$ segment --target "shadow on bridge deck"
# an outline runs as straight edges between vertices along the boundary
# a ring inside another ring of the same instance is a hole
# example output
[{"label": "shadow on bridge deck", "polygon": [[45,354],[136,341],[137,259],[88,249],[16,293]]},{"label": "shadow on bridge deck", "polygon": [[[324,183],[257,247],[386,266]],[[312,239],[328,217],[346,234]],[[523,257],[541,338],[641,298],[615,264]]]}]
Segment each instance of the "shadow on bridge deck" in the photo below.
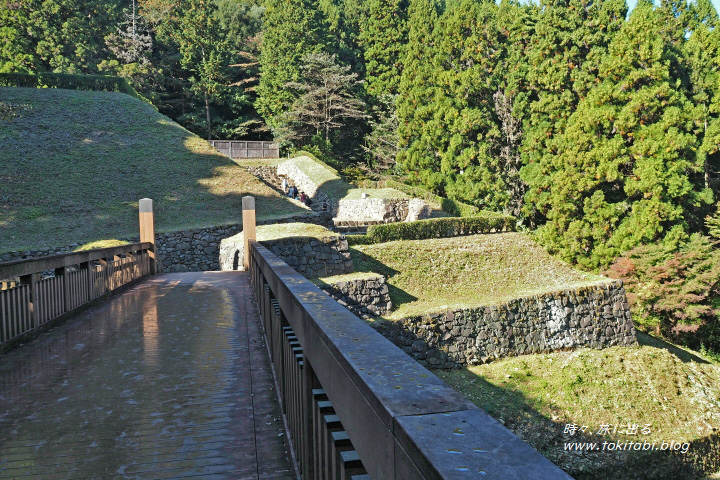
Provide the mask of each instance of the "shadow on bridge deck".
[{"label": "shadow on bridge deck", "polygon": [[159,275],[98,306],[0,358],[0,478],[74,479],[79,478],[122,478],[143,479],[178,478],[277,479],[294,478],[286,444],[282,420],[253,296],[244,271]]}]

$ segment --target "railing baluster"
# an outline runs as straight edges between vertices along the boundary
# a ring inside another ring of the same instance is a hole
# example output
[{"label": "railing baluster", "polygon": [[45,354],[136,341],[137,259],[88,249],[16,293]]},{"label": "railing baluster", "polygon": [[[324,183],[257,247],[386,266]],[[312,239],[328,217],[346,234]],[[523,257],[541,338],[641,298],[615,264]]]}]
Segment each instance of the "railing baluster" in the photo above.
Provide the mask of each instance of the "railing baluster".
[{"label": "railing baluster", "polygon": [[[152,247],[151,241],[138,244],[81,252],[77,252],[36,259],[0,263],[0,277],[3,287],[0,291],[0,354],[13,345],[38,333],[47,328],[46,324],[68,313],[97,298],[143,277],[151,272],[148,253]],[[54,270],[54,276],[42,279],[41,273]],[[21,284],[6,280],[18,277]]]}]

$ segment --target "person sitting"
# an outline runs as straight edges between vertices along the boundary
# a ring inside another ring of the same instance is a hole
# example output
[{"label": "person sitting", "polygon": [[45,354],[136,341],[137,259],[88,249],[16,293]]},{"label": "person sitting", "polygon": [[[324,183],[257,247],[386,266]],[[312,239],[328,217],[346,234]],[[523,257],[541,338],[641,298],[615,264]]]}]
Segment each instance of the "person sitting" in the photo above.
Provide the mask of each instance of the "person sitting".
[{"label": "person sitting", "polygon": [[299,198],[300,202],[305,203],[307,198],[306,194],[304,192],[300,192]]}]

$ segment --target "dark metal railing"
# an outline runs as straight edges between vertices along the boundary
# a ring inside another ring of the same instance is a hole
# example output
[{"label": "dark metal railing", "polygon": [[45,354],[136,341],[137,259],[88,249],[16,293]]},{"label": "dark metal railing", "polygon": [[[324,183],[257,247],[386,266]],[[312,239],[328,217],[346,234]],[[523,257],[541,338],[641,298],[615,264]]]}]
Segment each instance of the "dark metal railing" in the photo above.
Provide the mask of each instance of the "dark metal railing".
[{"label": "dark metal railing", "polygon": [[343,307],[257,242],[250,240],[249,271],[279,388],[279,394],[302,477],[307,480],[343,479],[404,479],[408,480],[497,478],[570,479],[568,475],[407,355],[364,322]]},{"label": "dark metal railing", "polygon": [[31,337],[42,331],[54,321],[92,301],[153,272],[152,257],[153,243],[147,242],[136,244],[57,255],[27,260],[22,260],[0,263],[0,278],[5,286],[0,292],[0,352],[9,349],[12,345]]}]

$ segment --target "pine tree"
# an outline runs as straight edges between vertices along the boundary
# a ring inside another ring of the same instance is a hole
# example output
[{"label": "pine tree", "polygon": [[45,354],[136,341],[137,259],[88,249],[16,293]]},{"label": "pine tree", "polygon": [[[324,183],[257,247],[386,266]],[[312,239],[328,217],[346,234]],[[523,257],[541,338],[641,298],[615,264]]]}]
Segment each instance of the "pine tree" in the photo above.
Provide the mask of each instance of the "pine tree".
[{"label": "pine tree", "polygon": [[261,78],[257,88],[258,98],[256,102],[256,109],[273,128],[279,126],[276,117],[289,109],[294,99],[293,94],[285,88],[287,83],[297,81],[300,77],[300,67],[304,54],[328,51],[327,26],[322,14],[318,9],[316,3],[309,0],[270,0],[265,3],[266,9],[263,21],[264,33],[260,56]]},{"label": "pine tree", "polygon": [[364,105],[355,95],[355,91],[360,83],[357,79],[357,74],[350,72],[349,67],[338,65],[335,55],[324,53],[311,53],[302,58],[300,82],[290,82],[286,86],[289,90],[297,92],[297,98],[287,113],[280,117],[287,133],[286,138],[300,145],[308,144],[313,135],[320,135],[326,142],[330,142],[330,132],[345,126],[349,119],[365,118]]}]

